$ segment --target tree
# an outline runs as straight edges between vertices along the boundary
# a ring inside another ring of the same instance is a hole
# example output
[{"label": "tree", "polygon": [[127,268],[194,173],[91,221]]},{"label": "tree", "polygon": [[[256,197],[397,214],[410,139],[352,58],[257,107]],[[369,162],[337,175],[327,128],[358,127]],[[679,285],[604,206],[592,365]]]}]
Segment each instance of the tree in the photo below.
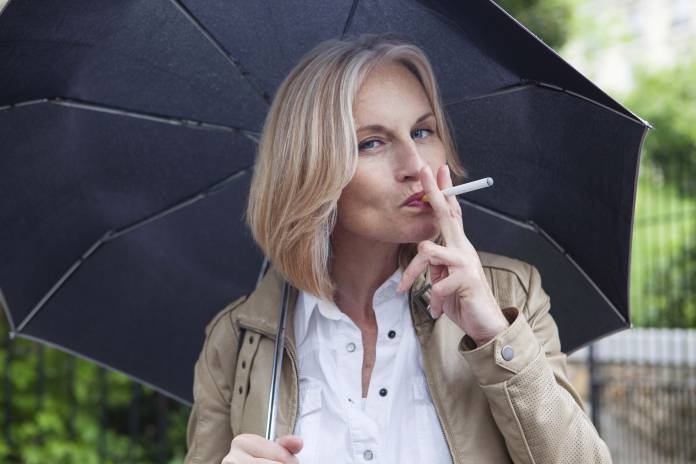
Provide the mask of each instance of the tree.
[{"label": "tree", "polygon": [[552,48],[557,50],[565,43],[568,38],[574,7],[577,2],[573,0],[495,0],[498,4]]}]

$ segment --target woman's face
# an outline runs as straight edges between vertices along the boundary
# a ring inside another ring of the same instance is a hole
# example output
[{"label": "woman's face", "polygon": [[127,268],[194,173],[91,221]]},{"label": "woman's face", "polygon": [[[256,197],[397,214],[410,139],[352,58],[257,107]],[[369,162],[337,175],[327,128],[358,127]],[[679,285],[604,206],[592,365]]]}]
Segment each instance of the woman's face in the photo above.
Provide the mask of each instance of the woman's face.
[{"label": "woman's face", "polygon": [[338,203],[336,230],[343,236],[348,234],[375,241],[398,243],[416,242],[434,237],[437,230],[432,209],[428,203],[412,206],[403,203],[412,195],[423,190],[419,177],[419,171],[428,164],[434,174],[446,162],[444,145],[437,134],[436,121],[426,94],[417,78],[401,64],[391,62],[382,64],[373,69],[360,87],[353,107],[359,154],[357,171],[351,181],[344,189]]}]

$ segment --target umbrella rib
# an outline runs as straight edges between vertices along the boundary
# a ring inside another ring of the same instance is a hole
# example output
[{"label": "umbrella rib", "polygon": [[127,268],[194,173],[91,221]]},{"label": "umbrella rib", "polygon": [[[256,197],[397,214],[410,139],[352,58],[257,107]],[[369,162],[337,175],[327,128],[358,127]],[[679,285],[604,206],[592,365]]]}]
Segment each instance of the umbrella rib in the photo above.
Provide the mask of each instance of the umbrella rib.
[{"label": "umbrella rib", "polygon": [[213,36],[188,9],[178,0],[170,0],[174,5],[195,27],[216,50],[225,57],[226,60],[231,64],[244,80],[246,80],[250,85],[263,100],[267,106],[270,106],[271,99],[268,93],[264,91],[260,84],[254,79],[249,71],[243,66],[241,62],[230,55],[218,40],[216,40]]},{"label": "umbrella rib", "polygon": [[202,191],[195,194],[178,203],[163,210],[155,213],[121,229],[107,231],[104,235],[100,238],[70,267],[41,299],[13,332],[9,335],[13,337],[24,329],[45,305],[48,301],[78,269],[101,245],[107,242],[161,218],[198,201],[208,196],[219,192],[251,170],[252,166],[247,166],[207,187]]},{"label": "umbrella rib", "polygon": [[21,332],[27,324],[31,322],[31,321],[45,305],[48,301],[77,270],[86,260],[90,256],[105,242],[107,241],[112,232],[113,231],[108,231],[100,238],[69,268],[41,299],[21,322],[17,328],[10,333],[10,337],[13,338]]},{"label": "umbrella rib", "polygon": [[1,288],[0,289],[0,304],[6,317],[10,327],[10,336],[12,339],[12,335],[15,329],[14,321],[12,315],[11,311],[9,310],[9,306],[5,298]]},{"label": "umbrella rib", "polygon": [[478,95],[471,97],[465,97],[445,103],[447,107],[461,103],[465,103],[481,99],[492,97],[526,89],[526,88],[534,86],[531,82],[526,80],[521,80],[519,82],[505,86],[484,94]]},{"label": "umbrella rib", "polygon": [[501,212],[493,209],[489,207],[483,206],[465,199],[463,198],[457,198],[458,202],[472,208],[477,209],[487,214],[491,215],[520,227],[527,229],[531,231],[535,231],[534,227],[527,222],[521,219],[516,218],[506,213]]},{"label": "umbrella rib", "polygon": [[5,6],[0,6],[0,15],[2,15],[5,11],[9,5],[11,2],[12,4],[12,0],[7,0],[7,2],[3,5]]},{"label": "umbrella rib", "polygon": [[[488,0],[489,5],[490,4],[502,14],[515,23],[519,27],[532,36],[534,40],[559,60],[593,87],[606,96],[612,101],[619,103],[610,96],[589,79],[588,79],[566,60],[555,50],[538,37],[538,36],[509,13],[494,0]],[[566,91],[565,89],[562,91],[578,96],[607,109],[609,109],[635,122],[637,121],[627,115],[607,107],[607,106],[593,100],[571,91]],[[650,126],[647,122],[626,108],[624,108],[629,114],[644,124]]]},{"label": "umbrella rib", "polygon": [[[573,91],[572,90],[562,89],[563,92],[570,95],[584,100],[590,103],[598,106],[606,110],[608,110],[633,122],[637,122],[625,114],[618,111],[605,105],[590,98]],[[653,130],[653,126],[650,123],[639,116],[634,114],[633,116],[640,121],[641,124]]]},{"label": "umbrella rib", "polygon": [[353,0],[352,4],[341,35],[341,39],[342,41],[352,25],[353,18],[356,11],[359,0]]},{"label": "umbrella rib", "polygon": [[627,324],[628,324],[626,319],[612,302],[598,286],[594,281],[582,268],[570,254],[559,244],[540,226],[531,220],[529,222],[532,227],[555,248],[568,260],[602,298],[622,321]]},{"label": "umbrella rib", "polygon": [[173,205],[122,228],[114,231],[109,235],[108,240],[111,240],[126,234],[145,225],[160,219],[201,200],[210,195],[213,195],[225,189],[232,183],[252,170],[252,166],[247,166],[205,188],[205,189]]},{"label": "umbrella rib", "polygon": [[630,121],[636,123],[646,126],[652,129],[652,125],[648,122],[639,117],[634,115],[636,119],[634,119],[625,114],[618,111],[590,98],[575,92],[550,83],[536,80],[522,79],[517,83],[505,86],[488,93],[471,97],[467,97],[452,101],[445,104],[446,107],[477,100],[497,96],[504,94],[523,90],[532,87],[555,91],[569,95],[569,96],[581,99],[591,104],[598,106]]},{"label": "umbrella rib", "polygon": [[548,242],[568,260],[571,264],[580,274],[594,289],[624,323],[627,323],[626,319],[613,303],[582,268],[570,254],[557,242],[539,225],[532,220],[523,221],[501,212],[472,202],[461,198],[456,198],[459,202],[506,221],[518,226],[537,233]]},{"label": "umbrella rib", "polygon": [[191,406],[191,402],[159,387],[138,377],[121,370],[110,365],[68,348],[56,343],[52,342],[30,335],[22,333],[23,334],[16,334],[17,336],[31,341],[40,343],[52,348],[62,351],[72,356],[78,357],[107,369],[111,371],[119,373],[146,386],[187,406]]},{"label": "umbrella rib", "polygon": [[121,108],[113,106],[70,98],[60,97],[51,97],[24,101],[3,106],[0,106],[0,111],[38,104],[48,103],[68,107],[100,112],[173,125],[183,126],[188,128],[239,133],[255,141],[258,141],[259,132],[243,128],[212,123],[196,120],[172,117]]},{"label": "umbrella rib", "polygon": [[256,288],[258,288],[269,266],[269,262],[268,257],[264,255],[264,259],[260,268],[256,284]]}]

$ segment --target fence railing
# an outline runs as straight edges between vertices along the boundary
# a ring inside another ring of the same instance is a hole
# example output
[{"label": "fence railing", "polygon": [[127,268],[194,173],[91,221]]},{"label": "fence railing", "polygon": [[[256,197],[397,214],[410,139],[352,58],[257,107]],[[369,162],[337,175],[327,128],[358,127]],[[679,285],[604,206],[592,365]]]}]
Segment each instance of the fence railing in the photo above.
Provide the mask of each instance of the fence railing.
[{"label": "fence railing", "polygon": [[[600,363],[615,363],[684,366],[696,367],[696,329],[633,328],[611,335],[592,344],[593,360]],[[589,346],[572,353],[569,357],[569,361],[589,361],[590,351]]]},{"label": "fence railing", "polygon": [[0,315],[0,328],[4,341],[0,354],[0,367],[1,371],[0,406],[2,432],[0,436],[0,462],[9,464],[54,463],[181,463],[185,452],[185,429],[189,408],[121,375],[35,342],[21,339],[9,340],[6,322]]},{"label": "fence railing", "polygon": [[593,421],[612,452],[615,463],[696,463],[696,358],[696,330],[670,329],[632,329],[612,335],[574,353],[569,358],[569,363],[586,363],[590,376],[590,405]]}]

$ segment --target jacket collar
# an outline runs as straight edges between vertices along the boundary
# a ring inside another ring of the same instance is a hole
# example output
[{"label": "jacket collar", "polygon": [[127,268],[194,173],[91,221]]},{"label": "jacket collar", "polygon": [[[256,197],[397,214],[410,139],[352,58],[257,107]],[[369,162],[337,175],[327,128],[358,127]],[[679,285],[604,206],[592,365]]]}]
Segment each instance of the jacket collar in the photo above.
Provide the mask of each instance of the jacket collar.
[{"label": "jacket collar", "polygon": [[[279,317],[279,306],[281,298],[283,285],[286,281],[273,266],[269,266],[268,271],[257,288],[251,293],[240,309],[237,318],[241,326],[252,329],[275,339]],[[423,274],[416,279],[409,292],[409,298],[412,316],[417,330],[424,325],[432,325],[433,321],[427,312],[430,296],[430,289]],[[288,302],[286,329],[286,341],[293,351],[295,351],[296,341],[293,324],[295,308],[300,291],[291,285]],[[400,271],[395,273],[379,288],[381,289],[398,275],[400,280]],[[379,296],[377,291],[375,297]]]}]

